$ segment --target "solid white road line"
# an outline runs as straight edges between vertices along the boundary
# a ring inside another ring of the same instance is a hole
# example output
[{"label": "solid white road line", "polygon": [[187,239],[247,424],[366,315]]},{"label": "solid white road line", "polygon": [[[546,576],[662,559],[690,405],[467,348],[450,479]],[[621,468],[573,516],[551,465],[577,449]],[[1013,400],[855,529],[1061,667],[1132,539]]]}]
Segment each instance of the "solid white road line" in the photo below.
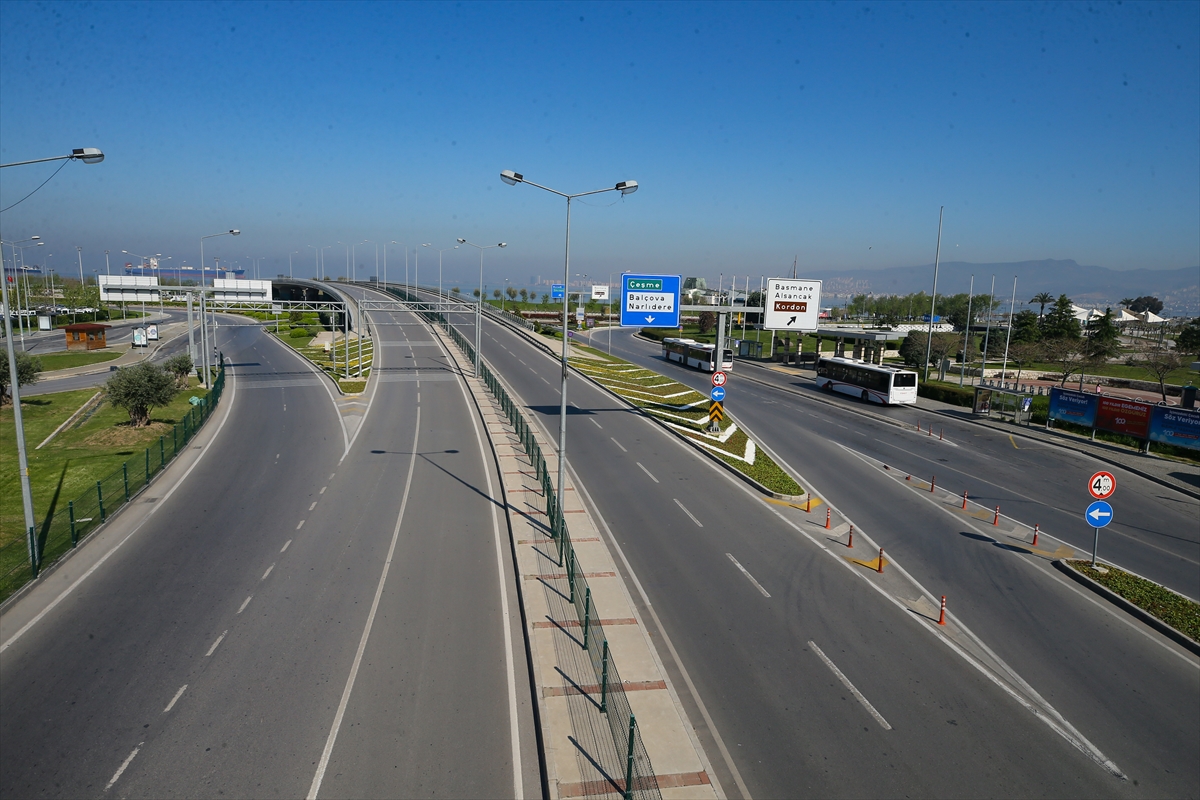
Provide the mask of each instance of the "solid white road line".
[{"label": "solid white road line", "polygon": [[166,714],[170,711],[188,687],[185,683],[177,692],[165,708],[162,713]]},{"label": "solid white road line", "polygon": [[628,452],[615,438],[611,437],[609,438],[624,452]]},{"label": "solid white road line", "polygon": [[660,481],[643,465],[639,462],[634,462],[656,483],[660,483]]},{"label": "solid white road line", "polygon": [[[513,795],[516,799],[524,797],[514,653],[512,638],[512,623],[506,588],[508,584],[504,569],[504,553],[506,541],[502,541],[502,536],[496,510],[498,504],[492,501],[488,505],[491,516],[494,538],[501,609],[501,615],[504,632],[506,674],[508,681],[508,701],[510,717],[510,736],[513,777]],[[475,415],[468,411],[475,432],[488,487],[488,497],[499,499],[499,494],[494,487],[492,474],[483,437]],[[471,409],[465,380],[460,380],[459,384],[466,404]]]},{"label": "solid white road line", "polygon": [[213,644],[205,655],[205,657],[210,657],[228,633],[228,629],[219,636]]},{"label": "solid white road line", "polygon": [[765,597],[770,598],[771,596],[762,586],[731,553],[725,553],[730,560],[753,584]]},{"label": "solid white road line", "polygon": [[236,613],[240,615],[248,605],[252,598],[252,595],[246,598],[241,605]]},{"label": "solid white road line", "polygon": [[871,715],[885,730],[892,730],[891,726],[873,706],[812,640],[806,643]]},{"label": "solid white road line", "polygon": [[292,542],[292,539],[288,539],[285,543],[281,549],[280,553],[281,553],[285,552]]},{"label": "solid white road line", "polygon": [[[149,521],[153,514],[167,503],[166,502],[183,483],[208,452],[232,415],[230,411],[226,411],[225,416],[204,449],[178,480],[149,511],[146,518],[131,531],[107,553],[103,556],[41,611],[0,646],[0,653],[8,648],[56,607],[84,581],[88,578]],[[237,378],[233,377],[231,394],[227,407],[231,409],[237,392]]]},{"label": "solid white road line", "polygon": [[702,523],[677,499],[673,500],[695,524],[699,527],[704,527]]},{"label": "solid white road line", "polygon": [[121,776],[137,754],[144,742],[141,742],[122,763],[116,771],[106,786],[105,791],[111,788]]},{"label": "solid white road line", "polygon": [[265,572],[260,580],[265,580],[269,575],[273,569],[276,563],[271,564]]},{"label": "solid white road line", "polygon": [[393,558],[409,496],[415,465],[421,413],[421,408],[417,407],[415,417],[414,443],[400,508],[383,569],[358,647],[326,742],[307,796],[309,800],[314,800],[318,795],[345,713],[362,660]]}]

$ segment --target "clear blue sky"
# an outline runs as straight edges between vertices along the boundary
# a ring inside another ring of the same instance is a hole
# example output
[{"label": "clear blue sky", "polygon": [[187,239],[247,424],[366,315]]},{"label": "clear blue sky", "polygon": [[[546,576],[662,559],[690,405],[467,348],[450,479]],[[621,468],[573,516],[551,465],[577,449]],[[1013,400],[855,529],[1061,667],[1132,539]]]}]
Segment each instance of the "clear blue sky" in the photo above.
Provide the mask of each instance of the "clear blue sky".
[{"label": "clear blue sky", "polygon": [[[642,189],[624,200],[607,193],[575,207],[571,271],[597,276],[630,269],[706,276],[785,273],[798,253],[801,271],[931,263],[939,205],[946,205],[944,255],[973,263],[1061,257],[1112,268],[1174,268],[1200,265],[1200,3],[1031,4],[773,3],[761,4],[485,3],[29,3],[6,0],[0,34],[0,157],[5,163],[97,146],[108,156],[101,165],[70,164],[40,192],[0,217],[4,240],[43,235],[55,271],[75,270],[75,245],[83,246],[86,269],[103,268],[103,249],[165,254],[195,265],[199,236],[238,226],[244,235],[208,241],[205,254],[242,261],[263,256],[265,273],[287,271],[287,252],[311,275],[313,246],[370,239],[449,247],[456,236],[511,245],[488,254],[488,282],[561,274],[564,202],[529,186],[504,186],[497,175],[505,167],[564,191],[579,192],[636,178]],[[58,165],[6,168],[0,175],[0,208],[21,199]],[[478,263],[475,251],[446,253],[446,277],[466,286]],[[344,272],[345,252],[335,244],[325,263]],[[403,265],[403,248],[390,246],[389,278]],[[374,249],[365,244],[357,259],[374,273]],[[426,249],[421,276],[435,263]]]}]

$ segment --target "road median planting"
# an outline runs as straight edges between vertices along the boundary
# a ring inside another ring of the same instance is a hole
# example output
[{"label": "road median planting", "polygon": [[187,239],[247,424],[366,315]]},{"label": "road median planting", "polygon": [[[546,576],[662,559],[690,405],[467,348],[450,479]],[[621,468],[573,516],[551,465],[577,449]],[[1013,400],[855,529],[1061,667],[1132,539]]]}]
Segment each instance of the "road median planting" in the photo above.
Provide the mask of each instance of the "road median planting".
[{"label": "road median planting", "polygon": [[791,498],[803,497],[805,491],[766,451],[735,423],[729,422],[723,431],[709,432],[709,398],[697,391],[661,374],[593,350],[599,358],[577,358],[570,361],[572,367],[636,407],[682,438],[699,447],[774,495]]},{"label": "road median planting", "polygon": [[1184,642],[1180,642],[1194,652],[1200,652],[1200,604],[1159,584],[1108,564],[1100,564],[1095,569],[1089,560],[1067,560],[1058,562],[1119,598],[1190,641],[1190,646]]}]

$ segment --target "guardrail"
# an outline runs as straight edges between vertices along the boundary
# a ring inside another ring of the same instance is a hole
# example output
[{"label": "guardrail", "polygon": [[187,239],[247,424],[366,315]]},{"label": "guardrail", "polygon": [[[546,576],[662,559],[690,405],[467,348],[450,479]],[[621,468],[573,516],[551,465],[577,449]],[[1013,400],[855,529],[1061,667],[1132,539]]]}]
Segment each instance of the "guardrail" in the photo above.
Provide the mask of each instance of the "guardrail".
[{"label": "guardrail", "polygon": [[[565,566],[571,601],[574,605],[582,633],[582,647],[588,654],[600,692],[599,705],[607,720],[616,752],[625,754],[624,773],[624,798],[662,798],[650,759],[609,647],[603,627],[591,600],[591,591],[582,568],[578,563],[563,512],[559,505],[546,461],[530,424],[494,373],[481,360],[480,378],[492,393],[517,435],[534,469],[544,497],[551,536],[556,546],[559,566]],[[419,312],[427,320],[442,327],[471,362],[475,361],[474,345],[438,312]],[[416,302],[416,296],[403,290],[389,288],[390,292],[407,301]]]},{"label": "guardrail", "polygon": [[202,403],[191,408],[181,421],[173,426],[170,436],[161,435],[157,444],[146,448],[143,457],[124,462],[121,468],[98,480],[94,486],[47,517],[39,528],[30,528],[24,537],[13,540],[0,548],[0,601],[6,599],[30,581],[36,579],[42,571],[78,545],[80,541],[115,514],[134,497],[185,448],[214,410],[222,394],[225,383],[223,356],[212,389]]}]

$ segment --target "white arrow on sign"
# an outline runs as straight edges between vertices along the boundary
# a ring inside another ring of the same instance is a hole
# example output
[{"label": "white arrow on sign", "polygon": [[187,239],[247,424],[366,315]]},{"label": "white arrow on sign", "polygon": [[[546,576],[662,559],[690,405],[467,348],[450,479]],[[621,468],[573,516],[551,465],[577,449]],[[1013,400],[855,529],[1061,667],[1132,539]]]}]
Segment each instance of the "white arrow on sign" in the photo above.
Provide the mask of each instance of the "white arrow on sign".
[{"label": "white arrow on sign", "polygon": [[1098,508],[1090,510],[1089,515],[1092,519],[1098,521],[1103,517],[1111,517],[1111,512],[1104,511]]},{"label": "white arrow on sign", "polygon": [[651,323],[654,321],[655,317],[651,316],[647,316],[646,319],[647,323]]}]

